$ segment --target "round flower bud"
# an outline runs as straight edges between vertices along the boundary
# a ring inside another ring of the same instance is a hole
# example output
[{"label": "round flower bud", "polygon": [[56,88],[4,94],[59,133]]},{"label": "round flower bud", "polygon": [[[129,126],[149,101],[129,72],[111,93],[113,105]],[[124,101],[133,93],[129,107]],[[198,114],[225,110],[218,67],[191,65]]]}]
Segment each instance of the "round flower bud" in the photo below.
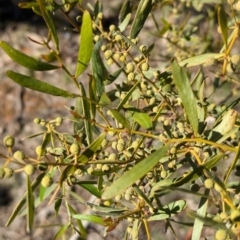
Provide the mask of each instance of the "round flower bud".
[{"label": "round flower bud", "polygon": [[107,48],[106,45],[102,45],[101,47],[101,51],[105,52]]},{"label": "round flower bud", "polygon": [[1,167],[0,170],[0,179],[4,178],[5,172]]},{"label": "round flower bud", "polygon": [[115,24],[114,26],[113,24],[109,26],[109,30],[112,31],[114,31],[116,29]]},{"label": "round flower bud", "polygon": [[95,169],[91,166],[87,168],[87,172],[90,176],[94,170]]},{"label": "round flower bud", "polygon": [[129,193],[125,193],[124,196],[125,200],[129,201],[131,199],[131,195]]},{"label": "round flower bud", "polygon": [[102,164],[96,164],[96,168],[100,170],[102,169]]},{"label": "round flower bud", "polygon": [[40,118],[34,118],[33,122],[36,124],[40,124],[41,120]]},{"label": "round flower bud", "polygon": [[9,135],[8,135],[4,137],[3,142],[4,146],[9,147],[13,147],[15,142],[15,141],[14,137],[13,137]]},{"label": "round flower bud", "polygon": [[25,173],[30,176],[30,175],[34,174],[35,170],[35,167],[31,164],[27,164],[24,168]]},{"label": "round flower bud", "polygon": [[99,14],[98,12],[97,18],[100,20],[104,19],[103,18],[103,13],[101,11]]},{"label": "round flower bud", "polygon": [[153,97],[149,100],[149,105],[153,105],[156,101],[156,99],[157,98]]},{"label": "round flower bud", "polygon": [[100,36],[99,35],[95,35],[93,39],[96,43],[100,38]]},{"label": "round flower bud", "polygon": [[109,158],[109,160],[115,161],[117,157],[118,156],[114,153],[111,153],[108,158]]},{"label": "round flower bud", "polygon": [[62,124],[63,120],[63,118],[61,117],[57,117],[55,120],[57,126],[60,126]]},{"label": "round flower bud", "polygon": [[78,155],[80,151],[80,148],[78,144],[77,143],[73,143],[70,147],[70,152],[74,155]]},{"label": "round flower bud", "polygon": [[146,91],[146,95],[151,96],[152,95],[152,91],[153,90],[149,89]]},{"label": "round flower bud", "polygon": [[108,143],[106,139],[104,139],[101,144],[101,146],[102,148],[106,147]]},{"label": "round flower bud", "polygon": [[135,149],[138,147],[139,143],[140,142],[136,140],[132,142],[132,147]]},{"label": "round flower bud", "polygon": [[19,162],[20,163],[24,163],[24,160],[25,156],[23,152],[21,151],[16,151],[15,153],[14,151],[13,158]]},{"label": "round flower bud", "polygon": [[134,64],[130,62],[131,63],[127,63],[126,67],[126,71],[129,72],[133,72],[134,70]]},{"label": "round flower bud", "polygon": [[148,63],[144,63],[140,66],[142,71],[148,71],[149,67]]},{"label": "round flower bud", "polygon": [[141,82],[140,85],[142,90],[146,90],[147,88],[148,83],[145,81],[143,82]]},{"label": "round flower bud", "polygon": [[116,150],[117,142],[115,141],[113,142],[112,143],[112,148]]},{"label": "round flower bud", "polygon": [[121,55],[119,59],[121,62],[125,62],[126,61],[126,57],[123,55]]},{"label": "round flower bud", "polygon": [[206,179],[204,182],[204,186],[208,189],[210,189],[214,187],[214,181],[211,179]]},{"label": "round flower bud", "polygon": [[118,152],[122,152],[124,149],[124,144],[120,143],[117,143],[116,148],[116,149]]},{"label": "round flower bud", "polygon": [[107,60],[111,58],[113,54],[112,50],[106,50],[104,53],[104,55]]},{"label": "round flower bud", "polygon": [[104,172],[108,172],[110,170],[110,166],[107,164],[103,164],[102,167],[102,171]]},{"label": "round flower bud", "polygon": [[41,171],[46,171],[48,167],[48,165],[43,161],[41,161],[38,165],[38,169]]},{"label": "round flower bud", "polygon": [[121,200],[122,198],[122,196],[123,195],[119,194],[115,196],[115,201],[117,202]]},{"label": "round flower bud", "polygon": [[133,81],[135,78],[135,74],[132,72],[130,72],[127,77],[127,78],[129,81]]},{"label": "round flower bud", "polygon": [[232,55],[230,61],[231,59],[232,64],[237,65],[239,63],[240,57],[240,56],[235,54],[236,55]]},{"label": "round flower bud", "polygon": [[215,239],[218,240],[224,240],[228,239],[228,234],[226,230],[224,229],[221,229],[217,230],[217,231],[215,235]]},{"label": "round flower bud", "polygon": [[8,167],[4,167],[6,168],[3,168],[5,175],[4,173],[4,178],[11,178],[12,177],[14,173],[13,169],[12,169]]},{"label": "round flower bud", "polygon": [[113,59],[111,58],[107,60],[107,64],[110,65],[114,64],[113,63]]},{"label": "round flower bud", "polygon": [[122,40],[122,36],[119,34],[118,33],[115,37],[116,42],[117,41],[121,41]]},{"label": "round flower bud", "polygon": [[107,132],[109,136],[113,136],[117,133],[113,131],[109,131]]},{"label": "round flower bud", "polygon": [[67,182],[69,186],[71,186],[75,184],[76,184],[77,180],[76,176],[72,175],[71,173],[69,177],[68,175]]},{"label": "round flower bud", "polygon": [[163,178],[163,179],[167,177],[167,171],[163,170],[162,170],[160,174],[161,178]]},{"label": "round flower bud", "polygon": [[40,145],[36,147],[35,151],[38,157],[40,157],[44,155],[45,155],[45,149],[42,148],[42,145]]},{"label": "round flower bud", "polygon": [[174,146],[170,148],[169,153],[173,155],[176,154],[177,151],[176,146],[175,148]]},{"label": "round flower bud", "polygon": [[53,182],[53,180],[51,176],[47,175],[46,175],[42,178],[41,182],[42,186],[46,188],[50,186],[51,186],[51,185]]},{"label": "round flower bud", "polygon": [[83,171],[79,168],[75,170],[74,173],[77,177],[78,175],[78,177],[83,176]]},{"label": "round flower bud", "polygon": [[141,52],[144,52],[142,53],[146,52],[147,48],[145,45],[141,45],[139,48]]},{"label": "round flower bud", "polygon": [[158,106],[154,106],[156,107],[153,107],[152,111],[155,113],[157,113],[159,109]]}]

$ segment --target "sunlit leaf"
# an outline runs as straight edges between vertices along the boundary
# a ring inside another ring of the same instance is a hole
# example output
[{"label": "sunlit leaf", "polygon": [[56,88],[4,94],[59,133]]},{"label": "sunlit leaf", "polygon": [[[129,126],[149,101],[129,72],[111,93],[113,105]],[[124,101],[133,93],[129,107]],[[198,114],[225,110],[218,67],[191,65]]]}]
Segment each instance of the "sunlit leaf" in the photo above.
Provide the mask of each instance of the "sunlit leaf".
[{"label": "sunlit leaf", "polygon": [[39,61],[17,50],[12,47],[7,43],[3,41],[0,41],[0,46],[11,59],[21,65],[29,69],[31,69],[37,71],[46,71],[56,69],[60,67],[52,65],[51,64]]},{"label": "sunlit leaf", "polygon": [[204,53],[206,54],[199,55],[192,57],[189,58],[182,61],[178,63],[180,65],[178,66],[185,67],[191,67],[201,65],[205,63],[211,58],[218,59],[224,57],[224,54],[220,53]]},{"label": "sunlit leaf", "polygon": [[13,81],[22,86],[36,91],[41,92],[52,95],[57,96],[59,96],[67,98],[74,98],[78,96],[77,94],[71,93],[56,87],[47,83],[31,77],[12,71],[10,71],[10,70],[6,72],[6,75],[13,80]]},{"label": "sunlit leaf", "polygon": [[[120,12],[119,17],[119,22],[122,23],[127,20],[125,19],[128,18],[129,15],[131,15],[132,7],[132,2],[129,0],[124,0],[124,2],[122,3]],[[125,27],[123,30],[121,30],[120,25],[122,25],[121,23],[119,26],[120,31],[124,31]]]},{"label": "sunlit leaf", "polygon": [[58,232],[56,234],[53,239],[55,240],[59,240],[67,230],[69,227],[70,226],[69,223],[64,225],[58,230]]},{"label": "sunlit leaf", "polygon": [[93,195],[97,197],[98,198],[102,197],[101,196],[101,194],[95,185],[95,183],[83,182],[78,182],[77,184],[85,189]]},{"label": "sunlit leaf", "polygon": [[168,204],[164,206],[159,210],[158,209],[157,213],[152,216],[148,219],[148,221],[152,221],[161,220],[165,219],[170,218],[184,210],[186,207],[186,201],[184,200],[179,200]]},{"label": "sunlit leaf", "polygon": [[195,136],[198,136],[198,114],[196,104],[195,97],[192,90],[188,76],[184,69],[178,65],[178,64],[175,59],[172,63],[173,82],[175,83],[178,92],[185,110],[190,123],[193,129]]},{"label": "sunlit leaf", "polygon": [[104,222],[104,220],[102,218],[95,215],[77,214],[73,214],[72,217],[76,219],[83,220],[85,220],[89,222],[96,223],[101,225],[105,225]]},{"label": "sunlit leaf", "polygon": [[109,199],[123,192],[134,183],[138,180],[140,179],[155,166],[162,157],[164,157],[167,152],[168,148],[168,145],[166,145],[157,150],[134,166],[129,170],[126,172],[116,180],[104,191],[102,195],[102,199]]},{"label": "sunlit leaf", "polygon": [[148,16],[151,11],[152,7],[152,0],[141,0],[138,6],[138,8],[133,22],[131,27],[130,34],[131,39],[135,39],[141,30]]},{"label": "sunlit leaf", "polygon": [[125,30],[129,23],[131,19],[131,15],[132,16],[130,12],[129,14],[127,14],[123,21],[121,23],[118,27],[121,33],[122,32]]},{"label": "sunlit leaf", "polygon": [[127,120],[123,114],[118,111],[114,109],[110,109],[110,111],[112,115],[117,121],[123,125],[123,127],[126,127],[124,128],[130,129],[130,125],[128,120]]},{"label": "sunlit leaf", "polygon": [[146,129],[148,129],[152,128],[152,121],[150,117],[147,113],[139,112],[135,111],[132,115],[131,117],[142,127]]},{"label": "sunlit leaf", "polygon": [[106,137],[106,133],[102,133],[99,137],[94,140],[89,147],[85,149],[83,153],[82,153],[80,157],[77,158],[78,162],[84,163],[88,161],[95,153],[101,146],[101,144],[105,138]]},{"label": "sunlit leaf", "polygon": [[77,77],[83,73],[87,66],[91,58],[92,54],[93,46],[92,22],[91,17],[89,12],[85,10],[83,14],[81,31],[80,40],[80,44],[78,55],[78,59],[76,71],[75,76]]}]

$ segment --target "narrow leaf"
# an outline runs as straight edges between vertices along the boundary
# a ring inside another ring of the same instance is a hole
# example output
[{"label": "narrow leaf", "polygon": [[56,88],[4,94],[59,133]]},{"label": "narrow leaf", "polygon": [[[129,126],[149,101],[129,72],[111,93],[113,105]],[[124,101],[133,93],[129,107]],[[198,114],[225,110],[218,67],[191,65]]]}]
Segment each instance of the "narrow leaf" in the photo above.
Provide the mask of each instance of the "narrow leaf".
[{"label": "narrow leaf", "polygon": [[56,69],[60,67],[52,65],[51,64],[39,61],[17,50],[12,47],[7,43],[3,41],[0,41],[0,46],[11,59],[15,62],[29,69],[31,69],[37,71],[46,71]]},{"label": "narrow leaf", "polygon": [[218,21],[221,31],[224,43],[227,49],[228,34],[227,17],[227,16],[223,8],[222,7],[218,7]]},{"label": "narrow leaf", "polygon": [[[127,17],[130,13],[131,15],[132,7],[132,2],[129,0],[124,0],[124,2],[122,4],[119,16],[119,22],[121,23],[126,20]],[[119,28],[120,30],[120,27]]]},{"label": "narrow leaf", "polygon": [[63,225],[58,231],[54,237],[53,239],[55,240],[59,240],[61,238],[59,237],[63,237],[61,236],[66,232],[70,225],[68,224],[70,223]]},{"label": "narrow leaf", "polygon": [[124,126],[122,127],[128,128],[126,129],[130,129],[130,125],[128,120],[127,120],[123,114],[118,111],[114,109],[110,109],[111,113],[116,120]]},{"label": "narrow leaf", "polygon": [[146,113],[138,112],[134,112],[132,116],[132,117],[134,120],[135,121],[142,127],[146,129],[148,129],[152,128],[152,122],[150,116]]},{"label": "narrow leaf", "polygon": [[[85,130],[88,145],[90,145],[91,144],[93,140],[93,136],[92,134],[93,132],[92,127],[92,123],[90,122],[91,118],[90,107],[89,101],[85,98],[82,98],[82,103],[83,115],[85,116],[84,123],[84,127],[85,125],[84,132]],[[86,97],[86,93],[83,85],[80,82],[80,90],[81,96]]]},{"label": "narrow leaf", "polygon": [[36,91],[41,92],[52,95],[57,96],[59,96],[67,98],[74,98],[78,96],[78,95],[66,91],[56,87],[47,83],[34,78],[29,77],[13,71],[10,70],[6,72],[6,75],[10,78],[15,82],[22,86]]},{"label": "narrow leaf", "polygon": [[[13,221],[15,218],[19,213],[24,205],[25,205],[26,201],[26,197],[27,193],[25,193],[16,206],[13,211],[6,224],[5,225],[5,226],[9,226]],[[40,174],[35,181],[31,184],[32,191],[33,193],[41,182],[42,178],[46,175],[45,174],[44,172]]]},{"label": "narrow leaf", "polygon": [[81,220],[85,220],[89,222],[96,223],[101,225],[105,225],[104,222],[104,220],[100,217],[93,215],[79,214],[76,214],[72,215],[73,218]]},{"label": "narrow leaf", "polygon": [[191,57],[180,62],[179,61],[179,66],[184,67],[191,67],[200,65],[205,63],[211,58],[218,59],[224,57],[224,54],[220,53],[208,53],[200,55],[192,57]]},{"label": "narrow leaf", "polygon": [[128,27],[126,26],[128,26],[131,19],[131,13],[127,14],[123,21],[121,23],[118,27],[121,33],[122,32]]},{"label": "narrow leaf", "polygon": [[99,137],[92,142],[90,146],[86,149],[84,151],[80,157],[78,157],[78,161],[82,163],[84,163],[88,161],[95,153],[100,147],[102,142],[105,138],[106,137],[106,133],[102,133]]},{"label": "narrow leaf", "polygon": [[133,22],[132,25],[130,32],[131,39],[133,39],[137,37],[137,36],[141,30],[148,16],[151,11],[152,7],[152,0],[141,0],[138,6],[138,8]]},{"label": "narrow leaf", "polygon": [[186,73],[184,69],[177,64],[176,60],[172,61],[172,66],[173,80],[175,84],[182,102],[190,123],[193,129],[195,136],[198,136],[198,115],[195,98],[194,94],[191,87],[190,82]]},{"label": "narrow leaf", "polygon": [[44,19],[51,34],[51,36],[52,36],[57,50],[59,50],[59,42],[56,29],[52,19],[49,14],[49,13],[46,8],[45,6],[45,2],[42,1],[44,0],[36,0],[40,9],[42,16]]},{"label": "narrow leaf", "polygon": [[108,77],[108,73],[106,68],[103,62],[102,58],[100,54],[100,49],[102,42],[100,41],[98,41],[95,45],[93,49],[92,58],[92,69],[93,75],[96,80],[96,84],[97,96],[100,98],[104,91],[104,82],[107,78]]},{"label": "narrow leaf", "polygon": [[103,193],[102,195],[102,199],[109,199],[123,192],[134,183],[138,180],[140,179],[148,172],[158,163],[160,159],[164,157],[167,152],[168,148],[168,145],[162,147],[137,164],[132,168],[128,171],[126,172],[109,186]]},{"label": "narrow leaf", "polygon": [[27,206],[28,210],[27,215],[27,232],[32,232],[33,225],[34,219],[34,198],[32,190],[31,181],[30,183],[30,178],[27,174]]},{"label": "narrow leaf", "polygon": [[85,10],[83,14],[82,27],[81,26],[80,45],[79,43],[80,46],[78,54],[78,59],[76,71],[75,76],[77,77],[84,72],[92,56],[93,44],[92,24],[90,13],[89,12]]},{"label": "narrow leaf", "polygon": [[180,200],[173,202],[166,205],[161,209],[157,211],[157,213],[150,217],[148,220],[149,221],[163,220],[164,219],[170,218],[184,210],[186,207],[186,201],[184,200]]},{"label": "narrow leaf", "polygon": [[77,183],[77,184],[85,189],[93,195],[97,197],[98,198],[102,197],[101,196],[101,193],[99,191],[94,185],[93,183],[81,182]]},{"label": "narrow leaf", "polygon": [[[195,218],[193,229],[192,236],[192,240],[199,239],[201,238],[201,235],[204,224],[205,223],[198,218]],[[208,202],[209,202],[207,198],[203,197],[200,202],[199,205],[199,207],[197,211],[197,215],[200,216],[205,217],[207,212],[208,206]],[[204,194],[207,195],[209,195],[209,189],[206,189]]]}]

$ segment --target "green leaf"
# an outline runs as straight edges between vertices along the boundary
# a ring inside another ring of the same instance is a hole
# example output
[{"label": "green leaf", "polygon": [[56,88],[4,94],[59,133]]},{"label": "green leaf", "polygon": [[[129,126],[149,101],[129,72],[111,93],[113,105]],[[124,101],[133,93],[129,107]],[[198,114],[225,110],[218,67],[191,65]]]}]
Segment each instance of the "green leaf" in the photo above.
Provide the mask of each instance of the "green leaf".
[{"label": "green leaf", "polygon": [[95,139],[96,140],[92,142],[90,146],[86,149],[84,151],[81,155],[81,156],[77,158],[78,162],[84,163],[88,161],[95,153],[101,146],[101,144],[105,138],[106,137],[106,133],[102,133],[99,137]]},{"label": "green leaf", "polygon": [[58,232],[56,234],[53,239],[55,240],[59,240],[61,238],[59,237],[63,237],[61,236],[66,232],[70,225],[69,223],[64,225],[58,230]]},{"label": "green leaf", "polygon": [[[199,219],[200,218],[195,218],[193,229],[192,236],[192,240],[199,239],[200,239],[204,223],[204,222]],[[207,198],[203,197],[202,196],[200,203],[199,202],[199,207],[197,211],[197,215],[200,216],[205,217],[207,212],[208,206],[208,202],[209,202]],[[204,194],[207,195],[209,195],[209,189],[206,189]]]},{"label": "green leaf", "polygon": [[[123,108],[124,105],[132,95],[133,93],[136,89],[138,90],[137,88],[141,81],[142,80],[140,80],[136,82],[133,87],[129,90],[125,96],[119,104],[117,108],[118,112],[119,111]],[[138,97],[139,99],[139,96]]]},{"label": "green leaf", "polygon": [[191,67],[200,65],[205,63],[211,58],[218,59],[224,57],[224,54],[222,53],[208,53],[200,55],[192,57],[191,57],[180,62],[179,61],[179,66],[184,67]]},{"label": "green leaf", "polygon": [[105,85],[108,85],[115,81],[121,73],[123,71],[124,67],[123,67],[119,69],[114,72],[115,73],[110,74],[105,82]]},{"label": "green leaf", "polygon": [[[89,78],[89,96],[91,101],[90,104],[91,115],[92,119],[95,119],[96,113],[96,104],[98,101],[97,97],[96,84],[96,79],[90,75]],[[106,95],[104,92],[101,97],[104,95]]]},{"label": "green leaf", "polygon": [[104,220],[100,217],[94,215],[78,214],[73,214],[72,217],[76,219],[83,220],[90,222],[95,223],[102,225],[105,225]]},{"label": "green leaf", "polygon": [[67,91],[61,89],[47,83],[34,78],[29,77],[13,71],[10,70],[6,72],[6,75],[13,80],[13,81],[22,86],[36,91],[41,92],[55,96],[59,96],[67,98],[74,98],[78,96],[77,94],[71,93]]},{"label": "green leaf", "polygon": [[103,41],[98,41],[95,45],[93,49],[92,56],[92,69],[93,75],[96,80],[96,84],[97,96],[100,98],[104,91],[104,82],[107,78],[108,77],[108,73],[106,68],[103,62],[102,58],[100,54],[100,50],[102,42]]},{"label": "green leaf", "polygon": [[98,190],[97,187],[94,186],[95,184],[87,182],[78,182],[77,184],[85,189],[93,195],[97,197],[97,198],[101,198],[101,194]]},{"label": "green leaf", "polygon": [[151,11],[152,7],[152,0],[141,0],[138,6],[138,8],[133,22],[132,25],[130,32],[130,38],[133,39],[137,37],[143,26],[148,16]]},{"label": "green leaf", "polygon": [[[19,213],[24,205],[25,205],[26,201],[26,196],[27,194],[25,193],[16,206],[13,211],[6,224],[5,225],[5,226],[9,226],[13,221],[15,218]],[[36,181],[35,179],[31,185],[32,191],[33,193],[41,182],[42,178],[46,175],[45,174],[44,172],[40,174],[36,179]]]},{"label": "green leaf", "polygon": [[84,131],[84,119],[79,117],[77,117],[77,115],[82,116],[83,114],[83,106],[82,108],[83,104],[82,101],[83,101],[82,97],[78,97],[76,100],[76,102],[73,114],[74,118],[73,125],[74,133],[79,133],[77,132],[81,131],[79,132]]},{"label": "green leaf", "polygon": [[125,18],[118,27],[121,33],[122,32],[127,28],[127,27],[131,19],[131,13],[127,14]]},{"label": "green leaf", "polygon": [[128,120],[127,120],[123,114],[118,111],[114,109],[110,109],[112,115],[117,121],[123,125],[123,127],[128,128],[126,129],[130,129],[130,125]]},{"label": "green leaf", "polygon": [[62,203],[62,197],[59,197],[55,202],[54,206],[55,212],[55,216],[57,216]]},{"label": "green leaf", "polygon": [[84,127],[85,125],[84,132],[85,132],[87,137],[87,142],[89,146],[91,144],[93,140],[93,136],[92,134],[93,132],[92,127],[92,123],[90,122],[91,118],[90,107],[89,101],[84,97],[86,97],[86,93],[83,85],[80,82],[80,92],[82,97],[83,95],[82,102],[81,100],[83,115],[84,115],[86,119],[84,119]]},{"label": "green leaf", "polygon": [[158,210],[156,214],[155,214],[149,218],[148,217],[148,221],[152,221],[161,220],[165,219],[170,218],[184,210],[186,207],[186,201],[184,200],[179,200],[168,204],[164,206],[163,207],[162,209]]},{"label": "green leaf", "polygon": [[198,136],[198,115],[196,103],[194,94],[191,87],[189,79],[184,69],[177,64],[176,60],[174,60],[171,65],[172,66],[173,80],[175,84],[180,97],[185,110],[190,123],[193,129],[195,136]]},{"label": "green leaf", "polygon": [[52,19],[49,14],[49,13],[46,8],[45,3],[43,0],[36,0],[40,9],[42,16],[44,19],[51,34],[51,36],[52,36],[57,50],[59,50],[59,42],[56,29]]},{"label": "green leaf", "polygon": [[75,75],[76,79],[80,74],[82,74],[87,67],[92,55],[93,45],[93,44],[92,23],[90,14],[89,12],[85,10],[83,14],[82,27],[81,26],[80,45],[78,55],[78,59],[76,71]]},{"label": "green leaf", "polygon": [[7,43],[3,41],[0,41],[0,46],[11,59],[15,62],[29,69],[31,69],[37,71],[47,71],[57,69],[60,67],[52,65],[51,64],[39,61],[17,50],[12,47]]},{"label": "green leaf", "polygon": [[27,232],[32,232],[33,225],[34,221],[34,208],[35,210],[34,203],[34,198],[32,190],[31,181],[30,183],[30,178],[27,174],[27,206],[28,210],[27,215]]},{"label": "green leaf", "polygon": [[168,148],[168,145],[166,145],[154,152],[146,158],[134,166],[130,170],[126,172],[116,180],[104,191],[102,195],[102,199],[110,199],[117,195],[118,194],[120,194],[133,184],[138,180],[140,179],[148,172],[158,163],[160,159],[164,157],[167,152]]},{"label": "green leaf", "polygon": [[228,33],[228,28],[227,24],[228,26],[227,16],[223,8],[222,7],[218,7],[218,21],[221,31],[223,38],[224,43],[227,49]]},{"label": "green leaf", "polygon": [[[129,0],[124,0],[124,2],[122,3],[120,12],[119,17],[119,22],[122,23],[126,20],[127,17],[131,14],[132,8],[132,2]],[[120,31],[122,32],[120,27],[121,23],[119,26]]]},{"label": "green leaf", "polygon": [[132,116],[132,117],[134,120],[135,121],[142,127],[146,129],[148,129],[152,128],[152,121],[150,117],[147,113],[139,112],[135,111]]}]

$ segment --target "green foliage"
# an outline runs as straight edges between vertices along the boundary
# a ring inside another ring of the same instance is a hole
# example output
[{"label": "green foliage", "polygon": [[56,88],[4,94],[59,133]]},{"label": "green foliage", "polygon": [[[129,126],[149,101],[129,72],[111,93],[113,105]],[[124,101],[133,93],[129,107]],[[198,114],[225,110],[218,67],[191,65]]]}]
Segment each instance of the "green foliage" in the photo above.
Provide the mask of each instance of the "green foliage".
[{"label": "green foliage", "polygon": [[[155,239],[154,232],[148,227],[151,222],[164,221],[167,230],[177,239],[183,239],[175,229],[174,224],[193,227],[192,239],[196,240],[203,236],[212,238],[205,229],[206,225],[216,230],[214,234],[216,239],[239,239],[239,161],[240,147],[239,122],[237,108],[240,98],[234,98],[238,94],[239,54],[236,47],[239,30],[239,1],[208,0],[204,1],[187,0],[179,1],[153,1],[149,0],[133,1],[125,0],[119,12],[119,25],[110,25],[108,29],[104,28],[103,5],[98,1],[88,8],[79,1],[52,1],[38,0],[19,4],[23,8],[30,8],[44,19],[49,35],[40,42],[33,41],[49,51],[41,61],[31,57],[12,47],[4,41],[0,41],[0,46],[11,59],[25,68],[35,71],[64,71],[75,86],[74,93],[33,77],[24,75],[10,69],[5,73],[11,80],[24,87],[43,93],[75,100],[74,107],[69,106],[69,118],[73,127],[65,132],[58,130],[65,120],[62,116],[48,120],[35,118],[33,123],[41,125],[43,131],[27,138],[42,136],[42,140],[36,148],[36,155],[30,157],[28,153],[17,150],[13,153],[14,137],[7,135],[3,142],[8,154],[1,153],[0,157],[4,162],[0,170],[0,178],[8,178],[22,171],[26,173],[26,193],[20,200],[5,225],[10,225],[18,215],[27,215],[27,232],[34,232],[34,211],[44,199],[50,198],[49,202],[55,201],[54,209],[56,216],[63,207],[69,216],[56,234],[54,240],[66,236],[69,228],[78,233],[83,239],[87,239],[87,233],[82,224],[82,220],[102,225],[107,233],[111,231],[125,218],[128,223],[124,239],[139,239],[139,228],[145,228],[147,239]],[[54,11],[61,11],[79,34],[79,49],[73,73],[66,66],[61,56],[61,43],[53,16]],[[69,195],[79,200],[77,195],[68,186],[74,186],[86,190],[98,200],[95,204],[79,199],[93,211],[88,214],[78,212],[70,204]],[[219,92],[228,84],[233,96],[229,101],[228,94],[219,100]],[[73,10],[80,10],[81,26],[75,23],[69,14]],[[192,195],[198,209],[193,211],[186,194]],[[146,32],[144,28],[146,21],[153,27]],[[151,33],[157,41],[150,43],[148,37]],[[215,119],[214,124],[208,124],[210,117]],[[15,164],[15,172],[8,165]],[[180,214],[183,221],[178,222],[177,218]],[[54,65],[47,61],[54,60]],[[221,106],[220,100],[225,104]]]}]

